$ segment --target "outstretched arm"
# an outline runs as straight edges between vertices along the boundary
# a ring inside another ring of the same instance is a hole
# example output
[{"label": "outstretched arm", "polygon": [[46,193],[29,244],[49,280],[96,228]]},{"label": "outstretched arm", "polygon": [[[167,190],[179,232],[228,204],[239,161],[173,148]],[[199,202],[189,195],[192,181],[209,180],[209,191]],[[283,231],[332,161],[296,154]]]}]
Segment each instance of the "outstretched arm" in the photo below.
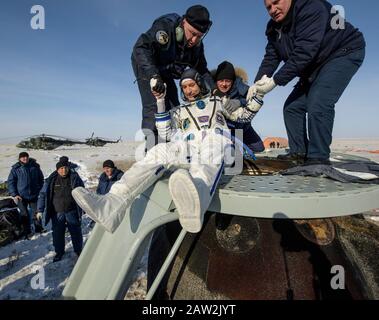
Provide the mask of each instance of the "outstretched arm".
[{"label": "outstretched arm", "polygon": [[153,90],[155,88],[157,80],[153,78],[150,82],[150,87],[151,85],[152,92],[155,97],[157,101],[157,113],[155,113],[156,129],[157,127],[159,137],[165,141],[170,141],[171,135],[171,115],[169,111],[166,112],[165,107],[166,84],[164,84],[163,94]]},{"label": "outstretched arm", "polygon": [[246,123],[247,122],[251,122],[263,104],[263,100],[258,96],[254,96],[249,102],[246,107],[242,105],[240,101],[236,99],[230,99],[226,97],[222,98],[223,109],[223,113],[225,117],[233,121]]}]

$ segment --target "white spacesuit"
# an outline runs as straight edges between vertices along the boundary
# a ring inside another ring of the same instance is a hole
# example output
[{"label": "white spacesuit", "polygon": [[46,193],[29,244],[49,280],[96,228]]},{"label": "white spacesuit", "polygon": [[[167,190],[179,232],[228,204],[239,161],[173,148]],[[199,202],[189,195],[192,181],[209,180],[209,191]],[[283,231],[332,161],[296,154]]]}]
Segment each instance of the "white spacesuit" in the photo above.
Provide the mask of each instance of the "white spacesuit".
[{"label": "white spacesuit", "polygon": [[124,217],[126,210],[138,195],[143,192],[162,176],[167,169],[175,169],[169,179],[169,190],[179,215],[179,220],[183,228],[189,232],[199,232],[202,226],[204,214],[209,206],[224,168],[225,162],[232,164],[232,153],[226,149],[232,148],[232,143],[228,136],[229,129],[226,124],[225,117],[243,121],[251,121],[255,113],[246,108],[241,108],[229,114],[223,109],[222,99],[216,96],[204,95],[206,91],[197,72],[192,69],[185,71],[180,82],[181,87],[188,80],[194,80],[201,87],[201,92],[196,100],[166,112],[164,110],[164,94],[157,98],[158,112],[156,116],[156,125],[160,137],[166,139],[167,143],[160,143],[149,150],[144,159],[135,163],[123,176],[120,180],[114,183],[109,193],[103,196],[92,193],[83,188],[75,188],[72,193],[79,206],[94,220],[104,226],[106,230],[113,232],[119,225]]}]

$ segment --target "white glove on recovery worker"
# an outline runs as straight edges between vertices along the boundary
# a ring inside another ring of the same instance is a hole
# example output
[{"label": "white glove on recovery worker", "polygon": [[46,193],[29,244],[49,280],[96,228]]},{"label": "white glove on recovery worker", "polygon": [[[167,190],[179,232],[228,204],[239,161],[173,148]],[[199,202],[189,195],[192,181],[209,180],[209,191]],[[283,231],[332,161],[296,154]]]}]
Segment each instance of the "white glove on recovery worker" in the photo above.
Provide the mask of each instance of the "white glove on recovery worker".
[{"label": "white glove on recovery worker", "polygon": [[248,101],[252,99],[254,95],[258,94],[263,97],[265,95],[276,87],[276,85],[273,79],[274,78],[270,78],[266,76],[268,75],[264,75],[261,79],[256,82],[249,88],[246,100]]},{"label": "white glove on recovery worker", "polygon": [[271,91],[276,87],[276,85],[273,78],[272,77],[270,78],[266,76],[268,75],[264,75],[261,79],[255,83],[256,91],[259,94],[263,96],[270,92]]},{"label": "white glove on recovery worker", "polygon": [[159,83],[159,79],[155,78],[152,78],[150,81],[150,85],[152,92],[155,97],[157,101],[157,113],[160,113],[165,112],[165,99],[167,85],[164,82],[164,89],[162,93],[159,93],[153,90]]},{"label": "white glove on recovery worker", "polygon": [[247,97],[246,95],[246,100],[249,102],[253,97],[254,96],[255,96],[257,92],[257,88],[255,82],[248,90]]}]

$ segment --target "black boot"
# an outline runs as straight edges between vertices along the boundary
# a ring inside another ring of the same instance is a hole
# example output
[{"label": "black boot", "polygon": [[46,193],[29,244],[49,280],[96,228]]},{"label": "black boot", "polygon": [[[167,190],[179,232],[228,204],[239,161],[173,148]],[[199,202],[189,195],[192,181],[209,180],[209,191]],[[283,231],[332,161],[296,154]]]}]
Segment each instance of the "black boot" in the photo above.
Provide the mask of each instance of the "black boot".
[{"label": "black boot", "polygon": [[22,215],[20,219],[21,220],[22,230],[23,228],[22,236],[26,237],[25,238],[25,239],[29,239],[30,236],[32,236],[32,234],[29,220],[28,216],[24,215]]},{"label": "black boot", "polygon": [[294,153],[288,152],[290,153],[278,155],[277,159],[280,160],[289,161],[293,161],[297,163],[298,164],[302,164],[305,162],[306,158],[306,154],[302,153]]},{"label": "black boot", "polygon": [[318,165],[331,165],[331,163],[329,159],[317,158],[307,158],[303,165],[303,166]]},{"label": "black boot", "polygon": [[53,261],[54,263],[59,261],[63,259],[62,258],[64,254],[65,253],[56,253],[55,258],[54,256]]}]

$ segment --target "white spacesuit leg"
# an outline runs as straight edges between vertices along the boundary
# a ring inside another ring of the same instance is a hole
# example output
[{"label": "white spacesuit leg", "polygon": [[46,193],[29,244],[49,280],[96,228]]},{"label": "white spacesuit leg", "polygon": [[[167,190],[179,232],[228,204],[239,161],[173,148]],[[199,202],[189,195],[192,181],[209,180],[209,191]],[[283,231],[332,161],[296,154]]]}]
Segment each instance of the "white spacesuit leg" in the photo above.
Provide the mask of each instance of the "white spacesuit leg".
[{"label": "white spacesuit leg", "polygon": [[171,156],[169,156],[171,143],[159,144],[148,151],[145,158],[137,162],[128,170],[124,174],[121,179],[112,186],[109,193],[105,195],[99,195],[84,188],[80,187],[73,190],[72,194],[78,205],[95,221],[103,226],[108,231],[112,233],[115,231],[122,221],[128,208],[137,196],[143,192],[162,176],[169,164]]},{"label": "white spacesuit leg", "polygon": [[203,223],[204,214],[207,210],[213,197],[219,180],[223,172],[224,164],[225,151],[231,144],[230,140],[218,134],[211,134],[204,139],[199,147],[199,158],[194,160],[191,164],[189,172],[183,169],[179,169],[172,174],[169,181],[169,187],[171,194],[179,215],[179,220],[183,228],[189,232],[195,233],[200,231]]}]

